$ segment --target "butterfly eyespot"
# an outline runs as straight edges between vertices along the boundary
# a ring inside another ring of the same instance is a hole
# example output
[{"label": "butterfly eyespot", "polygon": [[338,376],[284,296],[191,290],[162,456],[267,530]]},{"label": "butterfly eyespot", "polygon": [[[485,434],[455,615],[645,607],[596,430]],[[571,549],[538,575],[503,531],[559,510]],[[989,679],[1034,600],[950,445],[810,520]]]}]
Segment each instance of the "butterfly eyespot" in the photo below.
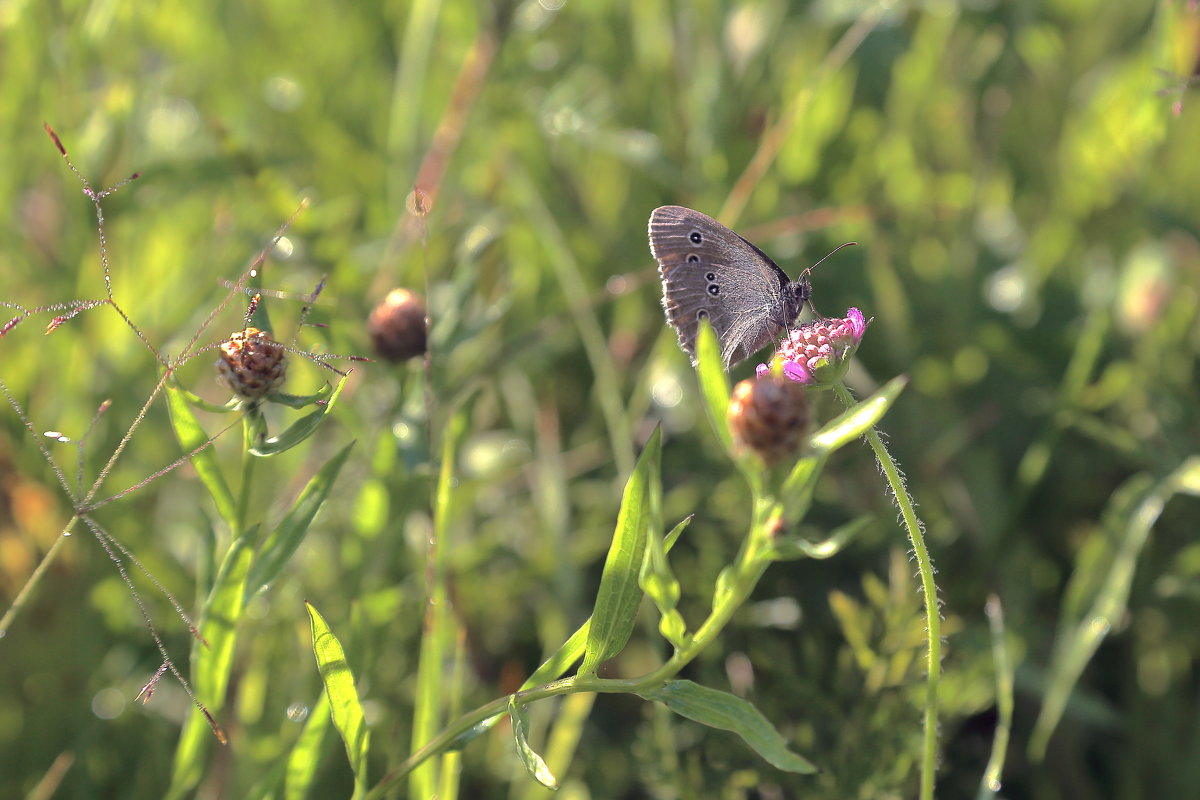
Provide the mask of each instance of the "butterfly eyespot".
[{"label": "butterfly eyespot", "polygon": [[687,259],[688,263],[700,263],[700,258],[695,254],[688,254]]},{"label": "butterfly eyespot", "polygon": [[716,275],[712,272],[708,272],[705,277],[707,281],[712,282],[716,282]]},{"label": "butterfly eyespot", "polygon": [[715,284],[708,284],[707,290],[710,295],[717,296],[720,291],[719,285]]},{"label": "butterfly eyespot", "polygon": [[708,318],[709,315],[707,311],[703,309],[699,309],[696,314],[696,319],[699,321]]},{"label": "butterfly eyespot", "polygon": [[702,234],[698,231],[695,230],[690,233],[689,237],[692,243],[698,245],[702,243],[703,239]]}]

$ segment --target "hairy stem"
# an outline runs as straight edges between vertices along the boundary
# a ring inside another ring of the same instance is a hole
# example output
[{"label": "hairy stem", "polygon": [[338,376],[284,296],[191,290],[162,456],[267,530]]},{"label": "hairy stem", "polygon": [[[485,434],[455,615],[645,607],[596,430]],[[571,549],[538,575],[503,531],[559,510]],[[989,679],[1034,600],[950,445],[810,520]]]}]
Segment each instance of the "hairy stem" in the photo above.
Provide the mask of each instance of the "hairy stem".
[{"label": "hairy stem", "polygon": [[[876,430],[872,428],[864,435],[876,457],[896,501],[918,565],[925,607],[928,645],[927,660],[928,677],[924,715],[924,732],[921,765],[921,781],[919,797],[923,800],[932,800],[936,767],[938,702],[938,689],[941,657],[940,614],[932,563],[924,540],[922,526],[915,513],[914,504],[908,493],[896,464]],[[836,384],[833,389],[841,402],[848,407],[853,406],[854,398],[844,385]]]}]

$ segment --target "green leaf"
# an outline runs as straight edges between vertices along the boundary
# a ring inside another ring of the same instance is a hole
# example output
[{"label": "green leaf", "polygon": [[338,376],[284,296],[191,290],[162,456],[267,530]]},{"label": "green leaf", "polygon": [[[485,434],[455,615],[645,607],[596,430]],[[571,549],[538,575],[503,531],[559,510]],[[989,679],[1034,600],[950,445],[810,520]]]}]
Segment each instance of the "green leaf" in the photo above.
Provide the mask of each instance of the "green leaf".
[{"label": "green leaf", "polygon": [[[190,461],[201,481],[211,496],[222,519],[232,528],[236,527],[236,505],[232,494],[219,466],[215,450],[210,443],[210,438],[204,430],[190,408],[186,392],[169,384],[165,388],[172,427],[184,453],[194,453]],[[199,452],[194,452],[206,443],[210,444]]]},{"label": "green leaf", "polygon": [[728,565],[719,572],[714,585],[714,592],[713,607],[716,608],[725,604],[734,591],[737,585],[737,569],[732,565]]},{"label": "green leaf", "polygon": [[296,446],[316,432],[334,406],[347,380],[344,375],[330,396],[327,402],[315,411],[299,419],[278,436],[256,441],[249,449],[250,454],[261,457],[274,456]]},{"label": "green leaf", "polygon": [[325,384],[316,392],[309,395],[296,395],[280,392],[273,392],[267,398],[270,402],[298,409],[312,405],[327,398],[333,392],[333,386]]},{"label": "green leaf", "polygon": [[[538,667],[520,687],[521,691],[546,684],[563,676],[584,654],[591,623],[590,616],[557,650]],[[457,737],[447,750],[459,750],[467,743],[495,726],[505,715],[498,714],[483,721]],[[668,553],[692,519],[694,515],[688,515],[666,537],[665,548]]]},{"label": "green leaf", "polygon": [[331,711],[328,696],[323,691],[318,702],[313,705],[303,730],[288,756],[284,790],[284,800],[304,800],[308,796],[320,762],[323,743],[331,721]]},{"label": "green leaf", "polygon": [[729,380],[724,367],[717,337],[709,321],[705,318],[699,326],[696,344],[697,363],[696,368],[701,391],[704,397],[709,418],[715,432],[727,452],[732,453],[732,439],[727,420],[727,413],[731,391]]},{"label": "green leaf", "polygon": [[862,435],[879,420],[893,403],[908,381],[907,376],[898,376],[890,381],[872,396],[850,408],[825,426],[810,438],[810,448],[818,455],[831,453]]},{"label": "green leaf", "polygon": [[798,460],[783,483],[779,494],[782,499],[782,516],[786,524],[795,524],[804,518],[811,506],[814,491],[828,457],[826,453],[806,456]]},{"label": "green leaf", "polygon": [[366,792],[369,742],[369,735],[362,708],[342,646],[314,606],[306,601],[305,606],[309,615],[314,653],[329,704],[332,719],[345,744],[347,754],[355,779],[355,798]]},{"label": "green leaf", "polygon": [[514,696],[509,699],[509,715],[512,722],[512,730],[518,754],[530,775],[539,783],[547,788],[554,790],[558,789],[558,782],[542,758],[532,749],[527,740],[529,724],[525,706],[516,704]]},{"label": "green leaf", "polygon": [[669,552],[675,543],[694,517],[694,513],[686,517],[677,524],[666,536],[664,540],[664,547],[666,552]]},{"label": "green leaf", "polygon": [[1070,587],[1080,580],[1095,587],[1091,605],[1077,621],[1062,620],[1052,659],[1042,707],[1030,738],[1029,750],[1035,760],[1040,760],[1069,700],[1075,684],[1113,625],[1125,615],[1138,559],[1153,527],[1168,500],[1177,493],[1200,494],[1200,455],[1184,460],[1177,469],[1157,482],[1147,474],[1136,474],[1114,492],[1102,516],[1102,529],[1095,535],[1107,537],[1116,547],[1108,559],[1093,559],[1092,568],[1103,571],[1092,576],[1072,575]]},{"label": "green leaf", "polygon": [[661,428],[656,428],[646,445],[626,485],[612,543],[608,552],[592,616],[583,663],[578,673],[582,675],[594,675],[599,665],[621,651],[631,635],[641,597],[638,576],[646,553],[651,511],[651,498],[660,482]]},{"label": "green leaf", "polygon": [[874,515],[866,514],[838,528],[824,540],[817,542],[812,542],[797,536],[785,536],[778,539],[772,545],[770,557],[775,560],[791,560],[800,558],[825,559],[834,556],[862,532],[867,529],[874,520]]},{"label": "green leaf", "polygon": [[310,480],[279,524],[269,535],[256,556],[247,583],[247,590],[250,596],[274,580],[305,537],[316,514],[327,498],[332,487],[354,444],[352,441],[331,458]]},{"label": "green leaf", "polygon": [[669,642],[677,648],[683,645],[686,634],[686,626],[680,614],[675,610],[680,597],[680,585],[671,570],[665,554],[664,542],[660,533],[662,526],[661,480],[652,480],[649,485],[647,539],[647,549],[639,573],[639,585],[654,602],[660,613],[659,630]]},{"label": "green leaf", "polygon": [[[198,631],[208,647],[198,642],[193,645],[192,664],[195,694],[214,716],[223,708],[237,637],[237,624],[244,608],[245,583],[252,557],[249,543],[257,536],[257,525],[253,527],[232,543],[222,563],[204,608]],[[205,754],[212,734],[207,722],[199,712],[189,715],[176,750],[170,794],[176,796],[195,785],[203,775]]]},{"label": "green leaf", "polygon": [[166,388],[177,392],[189,405],[211,413],[229,413],[239,410],[242,404],[240,400],[232,398],[224,404],[218,404],[208,401],[179,385],[172,380],[168,383]]},{"label": "green leaf", "polygon": [[[434,531],[425,567],[427,597],[424,606],[423,632],[419,649],[410,742],[413,751],[420,749],[436,735],[449,711],[450,700],[458,690],[455,660],[457,620],[452,607],[450,585],[450,521],[458,505],[455,501],[458,486],[457,453],[470,420],[470,404],[465,403],[453,412],[443,427],[440,468],[434,496]],[[446,765],[445,757],[435,756],[415,766],[409,776],[409,797],[431,797],[438,793],[439,776]]]},{"label": "green leaf", "polygon": [[686,679],[668,682],[653,691],[640,694],[643,698],[660,702],[675,713],[707,726],[736,733],[759,755],[778,769],[798,773],[814,773],[817,769],[809,761],[789,750],[783,738],[757,709],[747,701],[728,693],[701,686]]}]

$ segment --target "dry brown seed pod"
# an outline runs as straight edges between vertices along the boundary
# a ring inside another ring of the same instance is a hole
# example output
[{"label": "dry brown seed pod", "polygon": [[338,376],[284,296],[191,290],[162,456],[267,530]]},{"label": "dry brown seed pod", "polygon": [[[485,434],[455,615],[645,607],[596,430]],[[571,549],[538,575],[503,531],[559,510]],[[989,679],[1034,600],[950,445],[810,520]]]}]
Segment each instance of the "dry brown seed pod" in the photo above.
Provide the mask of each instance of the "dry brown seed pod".
[{"label": "dry brown seed pod", "polygon": [[370,312],[368,327],[375,351],[382,358],[396,362],[422,355],[426,350],[426,315],[424,302],[418,294],[403,288],[393,290]]}]

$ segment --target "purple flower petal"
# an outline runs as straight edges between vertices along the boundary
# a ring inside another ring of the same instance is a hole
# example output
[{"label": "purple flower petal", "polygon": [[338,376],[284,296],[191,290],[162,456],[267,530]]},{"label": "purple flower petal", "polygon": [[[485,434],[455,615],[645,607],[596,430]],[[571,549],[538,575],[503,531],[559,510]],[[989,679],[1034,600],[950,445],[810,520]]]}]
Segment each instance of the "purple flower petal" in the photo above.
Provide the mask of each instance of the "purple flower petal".
[{"label": "purple flower petal", "polygon": [[855,308],[850,308],[847,312],[847,319],[851,322],[856,340],[861,338],[866,328],[866,322],[863,315],[859,309]]},{"label": "purple flower petal", "polygon": [[784,361],[783,372],[785,376],[794,381],[804,383],[808,383],[812,381],[813,377],[812,373],[804,366],[794,361]]}]

